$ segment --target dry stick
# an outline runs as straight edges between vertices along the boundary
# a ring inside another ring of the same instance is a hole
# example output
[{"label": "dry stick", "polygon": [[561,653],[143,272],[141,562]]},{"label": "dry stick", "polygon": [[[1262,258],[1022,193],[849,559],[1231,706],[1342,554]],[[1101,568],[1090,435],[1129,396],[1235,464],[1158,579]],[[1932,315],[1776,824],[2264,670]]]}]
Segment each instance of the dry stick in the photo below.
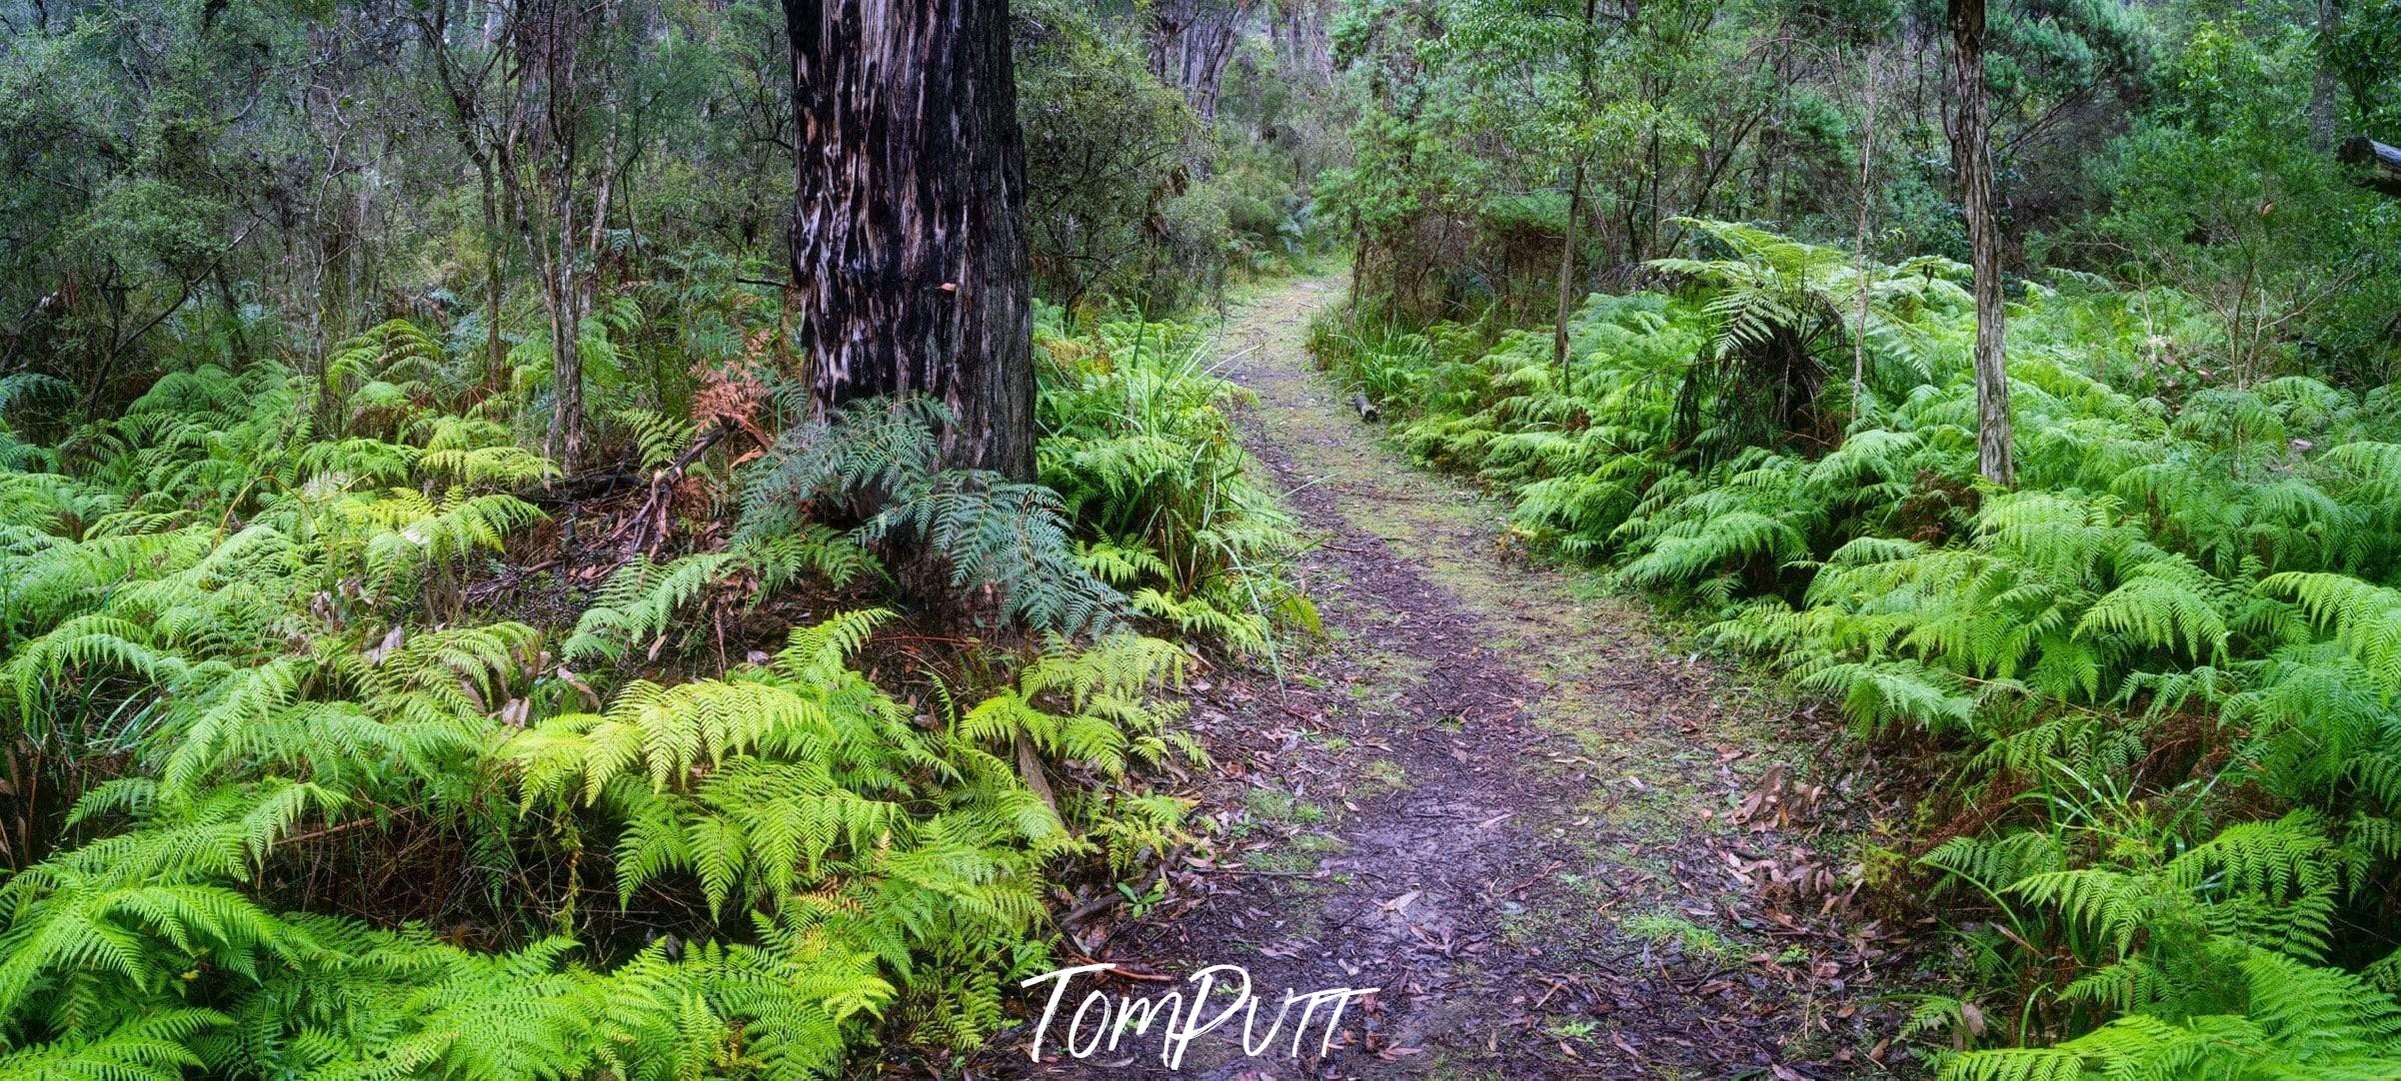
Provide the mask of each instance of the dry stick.
[{"label": "dry stick", "polygon": [[[653,547],[665,538],[667,512],[671,501],[667,499],[674,485],[682,479],[693,462],[703,455],[731,430],[730,426],[720,421],[704,431],[666,467],[654,473],[650,479],[650,490],[640,510],[623,527],[631,532],[632,548],[638,550]],[[656,518],[655,534],[651,522]]]},{"label": "dry stick", "polygon": [[1122,896],[1114,892],[1104,892],[1057,916],[1054,922],[1063,927],[1081,922],[1123,902]]},{"label": "dry stick", "polygon": [[1563,861],[1554,860],[1537,873],[1500,892],[1496,896],[1506,898],[1535,884],[1540,881],[1551,873],[1564,865]]}]

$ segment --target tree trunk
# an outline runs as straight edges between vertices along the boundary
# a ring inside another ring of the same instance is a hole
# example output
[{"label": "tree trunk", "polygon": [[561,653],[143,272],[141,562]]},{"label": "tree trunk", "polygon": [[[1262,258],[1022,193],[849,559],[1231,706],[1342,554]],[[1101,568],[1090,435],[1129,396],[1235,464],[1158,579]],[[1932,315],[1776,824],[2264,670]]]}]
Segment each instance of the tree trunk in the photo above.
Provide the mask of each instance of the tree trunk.
[{"label": "tree trunk", "polygon": [[2342,142],[2337,159],[2349,165],[2365,167],[2361,183],[2387,195],[2401,197],[2401,148],[2384,144],[2363,136],[2356,136]]},{"label": "tree trunk", "polygon": [[[448,3],[427,4],[416,23],[433,63],[434,72],[450,103],[451,132],[478,172],[485,248],[485,387],[495,390],[506,386],[506,352],[502,345],[501,318],[505,249],[512,242],[504,217],[499,174],[502,149],[493,145],[503,137],[502,130],[485,124],[484,85],[491,66],[470,73],[455,64],[450,49],[451,28]],[[507,25],[500,3],[489,5],[482,34],[487,48],[498,44]]]},{"label": "tree trunk", "polygon": [[1335,75],[1332,59],[1331,44],[1324,24],[1326,0],[1284,0],[1276,6],[1281,15],[1276,27],[1276,41],[1281,62],[1287,73],[1301,73],[1319,85],[1331,83]]},{"label": "tree trunk", "polygon": [[1568,389],[1567,378],[1570,374],[1568,325],[1575,301],[1573,285],[1577,261],[1578,227],[1583,208],[1585,180],[1585,160],[1580,154],[1574,163],[1570,185],[1571,199],[1568,212],[1557,286],[1557,304],[1554,333],[1554,362],[1562,376],[1562,389]]},{"label": "tree trunk", "polygon": [[919,393],[942,401],[953,417],[942,443],[944,465],[993,470],[1017,480],[1033,478],[1034,384],[1030,348],[1029,259],[1024,227],[1024,152],[1017,120],[1006,0],[783,0],[792,47],[799,129],[795,212],[788,243],[803,316],[799,333],[819,408],[881,395]]},{"label": "tree trunk", "polygon": [[1224,70],[1229,65],[1241,31],[1255,0],[1155,0],[1149,11],[1150,71],[1165,83],[1180,90],[1203,121],[1215,119]]},{"label": "tree trunk", "polygon": [[2335,145],[2336,112],[2335,99],[2337,79],[2334,61],[2335,38],[2340,26],[2339,0],[2316,0],[2316,67],[2309,113],[2311,148],[2322,152],[2332,150]]},{"label": "tree trunk", "polygon": [[1987,480],[2006,487],[2015,483],[2005,359],[2005,322],[1989,142],[1989,129],[1982,58],[1986,19],[1985,0],[1949,0],[1948,15],[1955,48],[1957,119],[1953,134],[1953,153],[1972,252],[1977,329],[1973,358],[1978,414],[1979,469]]},{"label": "tree trunk", "polygon": [[485,339],[486,367],[485,385],[496,390],[508,387],[506,356],[501,333],[501,308],[503,296],[503,249],[510,241],[501,221],[500,198],[489,158],[479,157],[485,253]]},{"label": "tree trunk", "polygon": [[582,374],[579,345],[581,294],[575,277],[576,257],[573,227],[573,190],[569,179],[555,180],[554,221],[557,247],[545,284],[550,294],[549,313],[551,321],[555,410],[549,450],[563,472],[573,474],[580,466],[584,418]]},{"label": "tree trunk", "polygon": [[516,24],[518,55],[540,105],[538,122],[533,128],[538,170],[548,194],[551,237],[537,245],[524,221],[520,225],[542,276],[552,336],[554,420],[544,448],[564,472],[572,475],[580,467],[585,420],[579,338],[583,292],[577,279],[576,192],[582,130],[581,107],[585,88],[582,49],[593,11],[579,6],[575,0],[545,0],[527,7],[528,17]]},{"label": "tree trunk", "polygon": [[[1559,274],[1557,307],[1554,334],[1554,363],[1560,371],[1562,390],[1572,390],[1570,376],[1568,323],[1575,300],[1573,285],[1578,253],[1578,233],[1584,200],[1587,152],[1580,149],[1574,161],[1570,185],[1570,198]],[[1585,101],[1594,99],[1593,51],[1591,37],[1598,0],[1586,0],[1578,30],[1577,57],[1579,90]]]},{"label": "tree trunk", "polygon": [[1859,204],[1855,242],[1856,276],[1856,322],[1853,330],[1854,368],[1851,381],[1852,413],[1854,419],[1862,415],[1866,398],[1864,388],[1867,322],[1869,311],[1869,226],[1873,195],[1873,153],[1878,100],[1876,54],[1871,50],[1865,57],[1865,95],[1859,179]]}]

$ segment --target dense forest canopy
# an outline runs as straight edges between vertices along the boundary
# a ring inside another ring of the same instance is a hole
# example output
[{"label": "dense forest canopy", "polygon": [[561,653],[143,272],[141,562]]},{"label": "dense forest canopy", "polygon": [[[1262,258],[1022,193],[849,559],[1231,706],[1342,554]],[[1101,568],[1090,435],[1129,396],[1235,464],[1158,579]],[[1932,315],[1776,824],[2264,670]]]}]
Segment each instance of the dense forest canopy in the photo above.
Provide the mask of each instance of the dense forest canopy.
[{"label": "dense forest canopy", "polygon": [[1944,781],[1857,852],[1857,880],[1888,917],[1948,917],[1951,982],[1914,994],[1904,1037],[1948,1078],[2392,1076],[2401,1060],[2401,713],[2401,399],[2401,1],[2156,0],[972,0],[0,0],[0,1076],[773,1077],[955,1068],[1015,1014],[1014,982],[1072,957],[1053,910],[1147,906],[1210,828],[1164,781],[1206,762],[1178,692],[1194,666],[1280,667],[1319,620],[1291,571],[1306,543],[1246,452],[1203,325],[1265,282],[1347,266],[1346,302],[1308,332],[1338,391],[1426,467],[1466,473],[1508,502],[1515,538],[1693,620],[1714,649],[1761,658]]}]

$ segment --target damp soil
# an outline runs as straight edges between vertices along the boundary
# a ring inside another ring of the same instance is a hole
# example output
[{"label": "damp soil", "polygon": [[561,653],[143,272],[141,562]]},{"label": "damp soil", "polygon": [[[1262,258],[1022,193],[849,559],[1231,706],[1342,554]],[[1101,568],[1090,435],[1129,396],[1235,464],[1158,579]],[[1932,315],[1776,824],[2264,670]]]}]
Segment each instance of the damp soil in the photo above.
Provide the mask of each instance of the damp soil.
[{"label": "damp soil", "polygon": [[[1197,792],[1209,844],[1165,869],[1163,887],[1131,883],[1143,904],[1081,904],[1063,928],[1061,964],[1110,961],[1116,974],[1078,979],[1031,1057],[1042,992],[1024,998],[1028,1022],[998,1035],[965,1076],[1148,1078],[1821,1078],[1914,1076],[1919,1066],[1894,1035],[1902,1008],[1886,995],[1917,983],[1908,924],[1879,914],[1857,887],[1872,836],[1908,810],[1906,798],[1871,786],[1877,768],[1846,748],[1836,718],[1710,656],[1679,629],[1586,572],[1527,557],[1512,544],[1504,508],[1468,484],[1411,467],[1383,425],[1362,422],[1343,389],[1315,370],[1302,345],[1308,319],[1345,295],[1340,280],[1301,280],[1241,308],[1220,337],[1221,373],[1257,397],[1241,411],[1248,442],[1314,546],[1298,570],[1321,611],[1325,634],[1252,671],[1220,667],[1194,684],[1192,718],[1214,754],[1217,774]],[[1088,989],[1118,997],[1190,992],[1189,974],[1216,964],[1243,966],[1262,1000],[1251,1035],[1260,1043],[1286,989],[1377,988],[1328,1029],[1321,1009],[1294,1054],[1297,1007],[1271,1048],[1246,1055],[1240,1018],[1193,1040],[1174,1070],[1163,1063],[1159,1026],[1077,1059],[1064,1045],[1068,1017]]]}]

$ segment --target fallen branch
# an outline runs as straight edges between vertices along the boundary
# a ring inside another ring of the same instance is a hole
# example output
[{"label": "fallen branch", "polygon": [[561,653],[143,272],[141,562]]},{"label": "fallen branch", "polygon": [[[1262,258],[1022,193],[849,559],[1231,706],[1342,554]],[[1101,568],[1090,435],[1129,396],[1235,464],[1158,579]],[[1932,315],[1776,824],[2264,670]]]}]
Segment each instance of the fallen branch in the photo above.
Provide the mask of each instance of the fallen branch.
[{"label": "fallen branch", "polygon": [[675,486],[683,479],[692,463],[699,459],[733,428],[718,422],[699,433],[692,444],[679,454],[666,466],[654,472],[649,479],[649,490],[642,505],[628,521],[627,527],[631,532],[629,550],[654,554],[669,532],[667,516]]}]

